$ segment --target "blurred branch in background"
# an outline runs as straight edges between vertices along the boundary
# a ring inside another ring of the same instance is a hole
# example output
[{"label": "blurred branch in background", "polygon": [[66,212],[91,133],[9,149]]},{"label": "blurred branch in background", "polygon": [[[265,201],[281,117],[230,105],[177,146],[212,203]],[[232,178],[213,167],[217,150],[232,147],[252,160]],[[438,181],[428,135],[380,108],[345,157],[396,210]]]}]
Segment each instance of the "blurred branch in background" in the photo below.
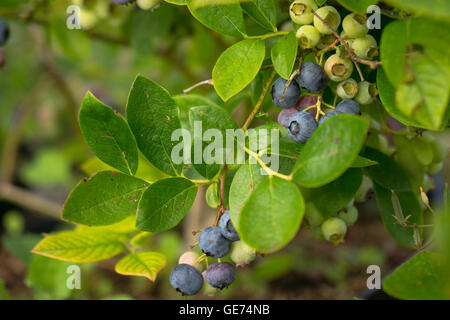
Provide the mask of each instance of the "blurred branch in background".
[{"label": "blurred branch in background", "polygon": [[60,220],[60,216],[63,208],[61,205],[45,199],[28,191],[12,185],[7,183],[2,182],[0,185],[0,199],[8,201],[26,209],[45,215],[54,219]]}]

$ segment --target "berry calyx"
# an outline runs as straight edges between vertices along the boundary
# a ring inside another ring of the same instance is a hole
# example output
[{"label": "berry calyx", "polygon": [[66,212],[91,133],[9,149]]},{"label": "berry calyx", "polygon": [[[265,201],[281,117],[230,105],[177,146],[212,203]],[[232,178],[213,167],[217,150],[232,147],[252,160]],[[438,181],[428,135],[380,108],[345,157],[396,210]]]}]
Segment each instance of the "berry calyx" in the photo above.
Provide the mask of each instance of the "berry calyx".
[{"label": "berry calyx", "polygon": [[288,130],[288,134],[291,139],[299,143],[305,143],[311,136],[317,128],[317,124],[314,118],[311,114],[307,112],[302,111],[295,114],[291,117],[289,126]]},{"label": "berry calyx", "polygon": [[306,48],[311,48],[316,47],[319,42],[321,37],[319,32],[314,26],[310,25],[304,25],[298,29],[296,33],[296,37],[301,47]]},{"label": "berry calyx", "polygon": [[335,244],[342,242],[347,231],[347,226],[345,222],[341,219],[339,218],[333,217],[328,219],[324,222],[323,223],[321,227],[324,238],[328,241],[330,241],[334,243]]},{"label": "berry calyx", "polygon": [[358,84],[354,79],[350,78],[348,79],[343,81],[339,83],[336,89],[336,92],[339,97],[343,99],[350,99],[354,97],[358,92]]},{"label": "berry calyx", "polygon": [[227,262],[218,262],[220,263],[215,263],[209,266],[205,271],[205,281],[213,287],[221,290],[227,287],[232,284],[235,279],[236,275],[236,271],[235,267],[231,264]]},{"label": "berry calyx", "polygon": [[[319,8],[316,12],[316,14],[329,25],[332,29],[336,31],[341,21],[340,15],[334,7],[330,6],[326,6]],[[315,15],[313,21],[314,25],[320,33],[325,35],[332,34],[332,32],[329,27],[325,24]]]},{"label": "berry calyx", "polygon": [[200,291],[203,285],[203,277],[200,271],[190,265],[186,264],[177,264],[172,270],[170,274],[169,280],[171,285],[178,291],[187,296],[194,295]]},{"label": "berry calyx", "polygon": [[312,62],[306,62],[301,65],[300,73],[295,79],[299,86],[313,93],[318,93],[324,90],[328,83],[327,75],[326,74],[320,65]]},{"label": "berry calyx", "polygon": [[300,95],[300,89],[296,81],[292,81],[286,90],[283,97],[283,92],[285,88],[285,84],[289,81],[279,77],[273,84],[271,93],[272,95],[272,99],[273,103],[279,107],[284,108],[288,108],[296,104]]},{"label": "berry calyx", "polygon": [[351,75],[353,71],[353,64],[351,60],[347,58],[343,58],[336,54],[330,56],[327,60],[325,64],[324,69],[329,78],[333,81],[339,82],[348,79]]},{"label": "berry calyx", "polygon": [[293,2],[290,6],[289,11],[291,19],[294,23],[301,25],[309,24],[313,22],[314,15],[311,11],[311,8],[316,11],[318,7],[314,0],[298,0]]},{"label": "berry calyx", "polygon": [[342,24],[343,29],[346,35],[350,38],[357,38],[365,36],[368,32],[368,29],[366,23],[367,19],[362,15],[355,13],[351,13],[344,18]]}]

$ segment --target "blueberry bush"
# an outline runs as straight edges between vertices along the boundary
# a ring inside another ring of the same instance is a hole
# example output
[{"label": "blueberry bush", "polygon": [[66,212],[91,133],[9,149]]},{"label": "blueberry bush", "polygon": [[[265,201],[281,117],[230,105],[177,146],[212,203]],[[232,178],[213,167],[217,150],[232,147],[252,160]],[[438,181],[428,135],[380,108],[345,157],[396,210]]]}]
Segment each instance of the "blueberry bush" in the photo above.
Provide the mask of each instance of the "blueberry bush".
[{"label": "blueberry bush", "polygon": [[[21,24],[34,23],[48,30],[53,49],[70,71],[88,59],[98,59],[94,52],[105,51],[104,69],[82,70],[84,97],[80,106],[73,101],[71,121],[89,149],[81,150],[82,168],[87,176],[77,183],[67,197],[60,216],[74,227],[44,235],[32,249],[35,258],[54,259],[76,264],[102,261],[120,255],[113,268],[121,275],[146,277],[153,282],[167,267],[167,251],[149,249],[148,243],[158,234],[177,228],[199,198],[216,211],[214,222],[191,232],[199,238],[170,271],[169,284],[183,295],[212,294],[233,285],[236,277],[258,257],[275,254],[289,244],[299,232],[310,229],[317,241],[328,242],[337,248],[345,243],[347,234],[358,221],[358,209],[374,191],[379,214],[390,236],[400,245],[418,252],[383,280],[383,288],[389,295],[404,299],[450,299],[450,192],[433,181],[441,176],[449,148],[441,138],[450,124],[450,4],[444,1],[388,0],[294,0],[208,0],[91,0],[68,1],[64,6],[53,1],[6,1],[0,3],[0,66],[19,63],[2,50],[17,43],[10,21],[20,30]],[[97,73],[112,91],[131,86],[124,109],[118,108],[88,83],[89,76]],[[139,58],[124,78],[116,76],[125,63],[113,58],[114,48],[89,42],[91,38],[114,45],[127,45]],[[81,30],[69,30],[60,19],[47,18],[46,12],[57,12],[65,18],[80,18]],[[235,143],[231,148],[219,144],[216,134],[208,137],[219,146],[213,150],[206,137],[210,128]],[[177,46],[188,46],[180,40],[194,29],[187,58],[177,56]],[[179,62],[188,59],[207,80],[199,81]],[[53,78],[62,77],[54,71],[54,58],[45,53],[42,63]],[[153,78],[189,85],[184,90],[169,92],[163,82]],[[194,143],[191,151],[178,147],[181,140]],[[170,72],[175,67],[188,79],[183,82]],[[429,201],[430,192],[438,192],[440,201]],[[64,8],[72,4],[81,10],[66,13]],[[12,85],[31,86],[19,77]],[[157,69],[155,77],[147,76],[149,68]],[[276,156],[280,165],[274,169],[271,162]],[[229,132],[242,132],[242,140]],[[173,154],[180,155],[182,161],[175,161]],[[260,144],[251,144],[254,136]],[[168,59],[164,66],[158,59]],[[45,176],[52,177],[53,168]],[[174,132],[184,133],[174,138]]]}]

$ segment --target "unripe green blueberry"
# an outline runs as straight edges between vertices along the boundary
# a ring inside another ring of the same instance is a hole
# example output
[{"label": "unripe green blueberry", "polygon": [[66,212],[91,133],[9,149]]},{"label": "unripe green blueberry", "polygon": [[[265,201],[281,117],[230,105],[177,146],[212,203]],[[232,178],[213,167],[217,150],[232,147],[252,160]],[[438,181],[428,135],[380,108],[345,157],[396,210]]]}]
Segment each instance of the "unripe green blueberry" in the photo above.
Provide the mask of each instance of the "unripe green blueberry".
[{"label": "unripe green blueberry", "polygon": [[427,131],[422,134],[422,138],[426,140],[430,145],[433,151],[433,158],[432,162],[433,164],[441,162],[446,158],[449,150],[447,144],[441,140],[435,137],[435,136],[432,132],[428,131]]},{"label": "unripe green blueberry", "polygon": [[343,99],[350,99],[354,97],[358,92],[358,84],[354,79],[350,78],[348,79],[343,81],[339,83],[337,87],[336,92],[339,97]]},{"label": "unripe green blueberry", "polygon": [[313,203],[309,202],[307,203],[306,204],[305,213],[305,217],[307,220],[310,226],[313,227],[320,226],[324,220],[323,216]]},{"label": "unripe green blueberry", "polygon": [[330,35],[321,35],[320,40],[316,47],[321,50],[326,48],[330,46],[336,39],[334,35],[332,34],[328,34]]},{"label": "unripe green blueberry", "polygon": [[335,244],[342,242],[347,231],[347,226],[345,222],[341,219],[339,218],[333,217],[328,219],[323,223],[321,227],[323,235],[325,239],[334,243]]},{"label": "unripe green blueberry", "polygon": [[236,265],[241,266],[248,264],[254,260],[256,256],[256,252],[255,249],[249,246],[245,243],[242,241],[236,241],[232,243],[232,248],[230,253],[230,257],[231,259]]},{"label": "unripe green blueberry", "polygon": [[374,83],[372,84],[366,81],[363,81],[358,83],[358,91],[354,99],[356,101],[361,105],[365,105],[369,104],[373,102],[378,92],[377,93],[376,84]]},{"label": "unripe green blueberry", "polygon": [[367,33],[364,37],[356,38],[351,42],[351,48],[358,57],[364,59],[368,59],[370,60],[374,58],[374,57],[378,55],[378,50],[377,43],[374,37],[368,34]]},{"label": "unripe green blueberry", "polygon": [[366,177],[368,176],[363,176],[363,180],[354,197],[355,202],[358,203],[365,202],[367,199],[367,195],[369,191],[373,188],[373,184],[370,178]]},{"label": "unripe green blueberry", "polygon": [[310,25],[304,25],[297,30],[296,34],[297,40],[298,40],[300,45],[304,48],[311,48],[316,47],[320,40],[320,34],[314,26]]},{"label": "unripe green blueberry", "polygon": [[443,169],[444,162],[440,162],[438,163],[434,163],[427,167],[427,173],[431,175],[435,174],[439,172]]},{"label": "unripe green blueberry", "polygon": [[140,9],[144,10],[148,10],[154,7],[155,7],[156,4],[159,3],[159,0],[137,0],[137,5]]},{"label": "unripe green blueberry", "polygon": [[317,10],[318,7],[314,0],[297,0],[291,3],[289,11],[291,19],[294,23],[301,25],[309,24],[313,22],[314,16],[310,9]]},{"label": "unripe green blueberry", "polygon": [[[340,15],[336,9],[334,7],[330,6],[326,6],[319,8],[316,12],[316,14],[326,22],[327,22],[330,27],[334,30],[336,31],[339,26],[341,19]],[[332,32],[329,27],[322,22],[317,16],[314,16],[314,25],[321,34],[332,34]]]},{"label": "unripe green blueberry", "polygon": [[181,264],[187,264],[192,266],[201,271],[203,269],[201,263],[198,263],[198,260],[200,256],[199,254],[193,251],[187,251],[180,256],[178,263]]},{"label": "unripe green blueberry", "polygon": [[351,13],[344,18],[342,24],[343,29],[346,35],[351,38],[357,38],[365,36],[368,32],[368,27],[367,29],[366,21],[367,19],[363,16],[359,14],[353,13]]},{"label": "unripe green blueberry", "polygon": [[353,65],[351,60],[347,58],[343,58],[336,54],[334,54],[328,58],[324,65],[324,69],[330,79],[337,82],[342,81],[348,79],[351,75],[353,71]]},{"label": "unripe green blueberry", "polygon": [[351,226],[357,221],[358,217],[358,211],[356,207],[354,206],[350,206],[352,207],[346,208],[338,212],[337,217],[341,219],[345,222],[347,226]]}]

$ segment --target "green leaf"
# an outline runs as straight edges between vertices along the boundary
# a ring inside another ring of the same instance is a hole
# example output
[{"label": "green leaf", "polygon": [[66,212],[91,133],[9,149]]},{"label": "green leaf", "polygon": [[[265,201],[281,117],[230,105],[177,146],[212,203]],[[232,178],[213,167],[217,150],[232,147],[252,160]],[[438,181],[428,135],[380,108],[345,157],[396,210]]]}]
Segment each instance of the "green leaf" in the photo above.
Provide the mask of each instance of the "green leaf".
[{"label": "green leaf", "polygon": [[383,290],[393,297],[410,300],[448,300],[450,296],[445,280],[446,276],[443,260],[443,256],[439,254],[427,251],[422,251],[400,266],[390,275],[383,281]]},{"label": "green leaf", "polygon": [[187,5],[188,0],[163,0],[165,1],[172,4],[179,5]]},{"label": "green leaf", "polygon": [[282,248],[296,235],[303,217],[305,207],[303,198],[296,185],[291,182],[284,180],[274,176],[270,176],[259,184],[254,190],[243,207],[240,212],[238,224],[239,233],[242,240],[261,253],[268,253],[273,252]]},{"label": "green leaf", "polygon": [[277,26],[276,15],[276,8],[273,0],[248,0],[250,1],[241,2],[241,6],[245,12],[259,24],[263,27],[270,31],[277,32],[276,24]]},{"label": "green leaf", "polygon": [[[384,188],[376,183],[374,181],[374,188],[378,207],[383,221],[386,228],[391,235],[400,245],[411,248],[416,248],[413,236],[414,236],[414,228],[412,228],[400,225],[398,219],[402,220],[404,218],[409,217],[406,222],[409,225],[418,224],[422,224],[422,211],[416,195],[410,191],[394,191]],[[400,211],[403,217],[399,217],[399,208],[395,209],[396,201],[392,200],[398,198],[398,199],[401,210]],[[395,192],[395,196],[393,198],[393,192]]]},{"label": "green leaf", "polygon": [[180,120],[183,128],[190,130],[191,126],[189,120],[189,112],[191,108],[196,107],[205,106],[215,108],[222,109],[220,106],[211,100],[203,96],[195,94],[183,94],[177,95],[172,97],[178,106],[180,111]]},{"label": "green leaf", "polygon": [[142,180],[120,173],[112,171],[103,171],[81,181],[73,190],[66,201],[62,215],[63,219],[73,222],[86,225],[93,226],[109,225],[122,220],[136,212],[138,202],[144,190],[148,188],[148,183]]},{"label": "green leaf", "polygon": [[187,179],[181,178],[169,178],[158,181],[151,185],[143,195],[139,205],[136,223],[136,227],[141,230],[152,232],[159,232],[168,230],[176,226],[185,216],[193,204],[197,193],[197,187],[194,183]]},{"label": "green leaf", "polygon": [[61,260],[75,262],[93,262],[108,259],[126,250],[124,243],[128,238],[127,234],[108,231],[101,231],[97,230],[93,231],[85,230],[83,231],[65,231],[56,234],[48,235],[37,244],[32,251],[33,253]]},{"label": "green leaf", "polygon": [[230,211],[230,216],[234,227],[239,231],[239,218],[241,210],[257,186],[263,181],[269,177],[260,173],[262,169],[259,165],[255,164],[245,164],[240,167],[236,173],[233,179],[230,189],[229,197]]},{"label": "green leaf", "polygon": [[399,191],[411,191],[411,184],[408,177],[402,167],[392,159],[386,155],[382,153],[377,150],[370,148],[366,148],[362,154],[369,159],[377,161],[378,165],[371,166],[364,169],[365,174],[373,181],[381,186],[385,188],[394,190]]},{"label": "green leaf", "polygon": [[[219,107],[209,105],[189,108],[189,119],[192,137],[197,143],[192,146],[191,153],[192,153],[191,160],[196,171],[206,179],[211,179],[215,177],[220,170],[225,159],[226,151],[223,149],[226,144],[227,137],[226,130],[229,129],[237,129],[238,126],[232,116]],[[222,136],[216,137],[211,137],[211,141],[203,141],[204,133],[210,129],[220,130]],[[209,152],[205,149],[208,145],[212,146],[217,145],[213,152]],[[197,126],[201,125],[201,129],[194,130],[194,125],[196,121]],[[195,145],[202,145],[202,150],[196,150]],[[209,158],[209,154],[212,157],[218,157],[217,161],[213,161],[213,159]],[[201,159],[196,159],[195,155],[202,156]],[[205,150],[207,154],[205,158]],[[221,152],[223,156],[220,155]]]},{"label": "green leaf", "polygon": [[361,156],[358,156],[354,161],[351,166],[353,168],[360,168],[372,166],[378,164],[377,162],[366,158]]},{"label": "green leaf", "polygon": [[158,273],[166,264],[166,257],[162,253],[156,252],[138,252],[140,253],[130,254],[121,259],[115,266],[115,271],[120,274],[126,275],[141,276],[145,277],[151,280],[151,281],[155,281]]},{"label": "green leaf", "polygon": [[286,79],[288,79],[290,76],[295,63],[297,52],[298,47],[298,43],[295,35],[292,31],[286,35],[279,38],[276,44],[272,47],[271,52],[271,58],[275,69],[280,76]]},{"label": "green leaf", "polygon": [[368,127],[368,122],[363,118],[358,116],[347,114],[341,114],[330,118],[321,125],[317,129],[308,141],[299,157],[295,168],[292,174],[294,181],[305,187],[319,187],[333,181],[346,171],[356,159],[361,148],[365,140]]},{"label": "green leaf", "polygon": [[352,199],[356,193],[362,182],[362,170],[357,168],[347,170],[340,178],[326,185],[319,188],[305,190],[304,194],[308,201],[313,202],[317,209],[327,218],[335,214],[340,210],[346,207],[347,205]]},{"label": "green leaf", "polygon": [[367,8],[372,5],[378,3],[378,0],[337,0],[342,6],[351,11],[357,12],[361,14],[366,14]]},{"label": "green leaf", "polygon": [[245,34],[245,26],[242,9],[237,1],[227,1],[231,4],[227,4],[225,0],[224,5],[219,2],[215,3],[213,1],[207,2],[203,0],[187,0],[187,4],[190,12],[197,20],[207,27],[219,33],[230,36],[241,37],[244,32]]},{"label": "green leaf", "polygon": [[449,22],[450,20],[450,2],[445,0],[429,0],[425,1],[421,0],[410,0],[406,1],[402,0],[385,0],[384,2],[388,3],[397,8],[406,10],[409,12],[414,13],[418,15]]},{"label": "green leaf", "polygon": [[84,138],[88,146],[99,159],[124,173],[135,174],[138,166],[138,151],[136,142],[134,137],[124,118],[120,114],[101,102],[89,92],[85,96],[79,114],[80,127]]},{"label": "green leaf", "polygon": [[388,79],[385,72],[383,68],[377,68],[377,88],[379,92],[379,96],[383,106],[386,111],[393,117],[405,125],[423,128],[425,126],[405,115],[396,105],[395,98],[396,94],[396,90]]},{"label": "green leaf", "polygon": [[214,87],[219,96],[225,101],[238,93],[246,87],[255,77],[259,71],[265,56],[265,46],[264,41],[257,39],[249,39],[238,42],[224,51],[217,61],[212,73]]},{"label": "green leaf", "polygon": [[132,86],[127,103],[127,116],[128,122],[137,142],[138,147],[151,164],[162,171],[170,175],[177,175],[181,173],[183,164],[176,164],[172,162],[171,155],[174,143],[171,139],[172,133],[176,130],[181,128],[177,105],[166,90],[151,80],[146,78],[141,75],[138,75]]},{"label": "green leaf", "polygon": [[387,77],[397,92],[395,102],[396,107],[409,118],[418,122],[427,128],[437,130],[447,121],[448,117],[447,107],[449,103],[450,89],[450,36],[446,30],[450,27],[446,23],[417,18],[396,21],[387,25],[383,32],[380,46],[381,50],[380,54],[383,67]]}]

